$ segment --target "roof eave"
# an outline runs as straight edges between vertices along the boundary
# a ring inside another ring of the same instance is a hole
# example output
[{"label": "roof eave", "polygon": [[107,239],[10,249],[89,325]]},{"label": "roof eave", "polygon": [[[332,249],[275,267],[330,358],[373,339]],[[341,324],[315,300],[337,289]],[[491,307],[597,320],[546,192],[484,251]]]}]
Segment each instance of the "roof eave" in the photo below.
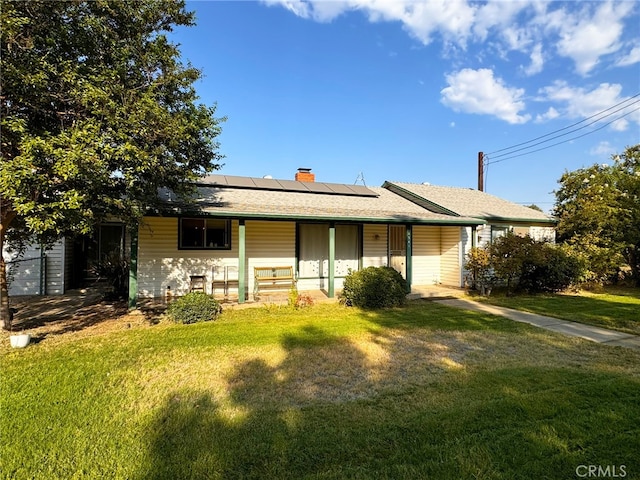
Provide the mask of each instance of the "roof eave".
[{"label": "roof eave", "polygon": [[459,217],[462,216],[458,213],[448,209],[417,194],[398,185],[392,182],[385,181],[382,186],[384,188],[428,210],[438,213]]}]

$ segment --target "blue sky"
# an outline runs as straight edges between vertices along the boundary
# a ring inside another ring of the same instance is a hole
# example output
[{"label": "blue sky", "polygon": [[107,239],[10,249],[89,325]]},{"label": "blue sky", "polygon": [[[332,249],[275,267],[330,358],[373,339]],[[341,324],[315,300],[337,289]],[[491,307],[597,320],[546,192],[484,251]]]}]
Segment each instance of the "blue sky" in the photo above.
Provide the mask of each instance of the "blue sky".
[{"label": "blue sky", "polygon": [[[374,0],[319,1],[270,0],[189,2],[186,8],[195,12],[197,26],[177,29],[170,38],[179,45],[184,59],[203,71],[204,78],[196,86],[201,102],[218,105],[218,115],[228,117],[220,137],[221,151],[226,157],[222,174],[292,179],[298,167],[312,168],[317,181],[379,185],[388,180],[477,188],[477,158],[479,150],[487,154],[486,191],[518,203],[534,203],[549,211],[561,173],[597,163],[611,163],[611,156],[640,141],[640,95],[640,56],[640,2],[583,2],[505,1],[474,3],[447,0],[422,2]],[[519,147],[525,150],[493,152],[542,137]],[[514,158],[508,158],[561,142],[565,143]]]}]

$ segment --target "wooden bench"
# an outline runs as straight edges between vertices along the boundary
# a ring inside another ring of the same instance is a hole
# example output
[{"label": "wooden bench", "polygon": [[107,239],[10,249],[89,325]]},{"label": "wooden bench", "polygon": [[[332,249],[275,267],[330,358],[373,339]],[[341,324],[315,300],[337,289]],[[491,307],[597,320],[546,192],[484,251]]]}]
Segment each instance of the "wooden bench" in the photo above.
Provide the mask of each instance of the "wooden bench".
[{"label": "wooden bench", "polygon": [[292,266],[279,266],[275,267],[254,267],[254,298],[259,297],[261,289],[268,289],[281,290],[286,288],[287,290],[296,285],[293,268]]}]

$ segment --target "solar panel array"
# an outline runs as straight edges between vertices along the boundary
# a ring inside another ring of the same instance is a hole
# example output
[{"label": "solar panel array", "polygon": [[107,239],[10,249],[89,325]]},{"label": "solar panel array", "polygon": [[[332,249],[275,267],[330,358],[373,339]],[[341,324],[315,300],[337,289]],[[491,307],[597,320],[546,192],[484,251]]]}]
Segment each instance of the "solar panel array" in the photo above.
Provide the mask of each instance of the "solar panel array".
[{"label": "solar panel array", "polygon": [[211,175],[201,179],[197,184],[201,186],[217,186],[250,189],[324,194],[369,197],[378,197],[377,193],[369,189],[365,186],[318,182],[303,182],[291,180],[260,178],[247,177],[224,175]]}]

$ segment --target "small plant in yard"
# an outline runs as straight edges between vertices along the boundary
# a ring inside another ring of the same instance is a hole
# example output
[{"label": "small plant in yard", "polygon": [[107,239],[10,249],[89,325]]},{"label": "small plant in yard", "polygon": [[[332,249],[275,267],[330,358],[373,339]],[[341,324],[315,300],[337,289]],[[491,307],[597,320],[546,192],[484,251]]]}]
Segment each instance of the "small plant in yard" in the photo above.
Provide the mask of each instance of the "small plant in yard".
[{"label": "small plant in yard", "polygon": [[105,278],[110,282],[112,290],[106,295],[107,299],[119,299],[126,298],[128,294],[129,264],[128,260],[121,255],[120,251],[113,251],[97,262],[90,267],[91,272],[100,278]]},{"label": "small plant in yard", "polygon": [[314,300],[310,295],[306,294],[300,294],[294,285],[289,292],[288,305],[296,309],[314,306]]},{"label": "small plant in yard", "polygon": [[358,271],[350,271],[344,281],[342,293],[340,297],[341,302],[347,305],[352,305],[365,308],[373,308],[394,307],[406,304],[407,285],[406,281],[402,278],[401,274],[391,267],[368,267]]},{"label": "small plant in yard", "polygon": [[481,295],[490,295],[493,286],[495,282],[491,264],[491,258],[488,249],[479,247],[473,247],[467,255],[467,260],[465,267],[469,272],[469,283],[471,287],[480,291]]},{"label": "small plant in yard", "polygon": [[168,316],[176,323],[190,324],[195,323],[215,320],[222,312],[222,308],[219,302],[207,294],[200,292],[191,292],[170,304],[167,310]]}]

